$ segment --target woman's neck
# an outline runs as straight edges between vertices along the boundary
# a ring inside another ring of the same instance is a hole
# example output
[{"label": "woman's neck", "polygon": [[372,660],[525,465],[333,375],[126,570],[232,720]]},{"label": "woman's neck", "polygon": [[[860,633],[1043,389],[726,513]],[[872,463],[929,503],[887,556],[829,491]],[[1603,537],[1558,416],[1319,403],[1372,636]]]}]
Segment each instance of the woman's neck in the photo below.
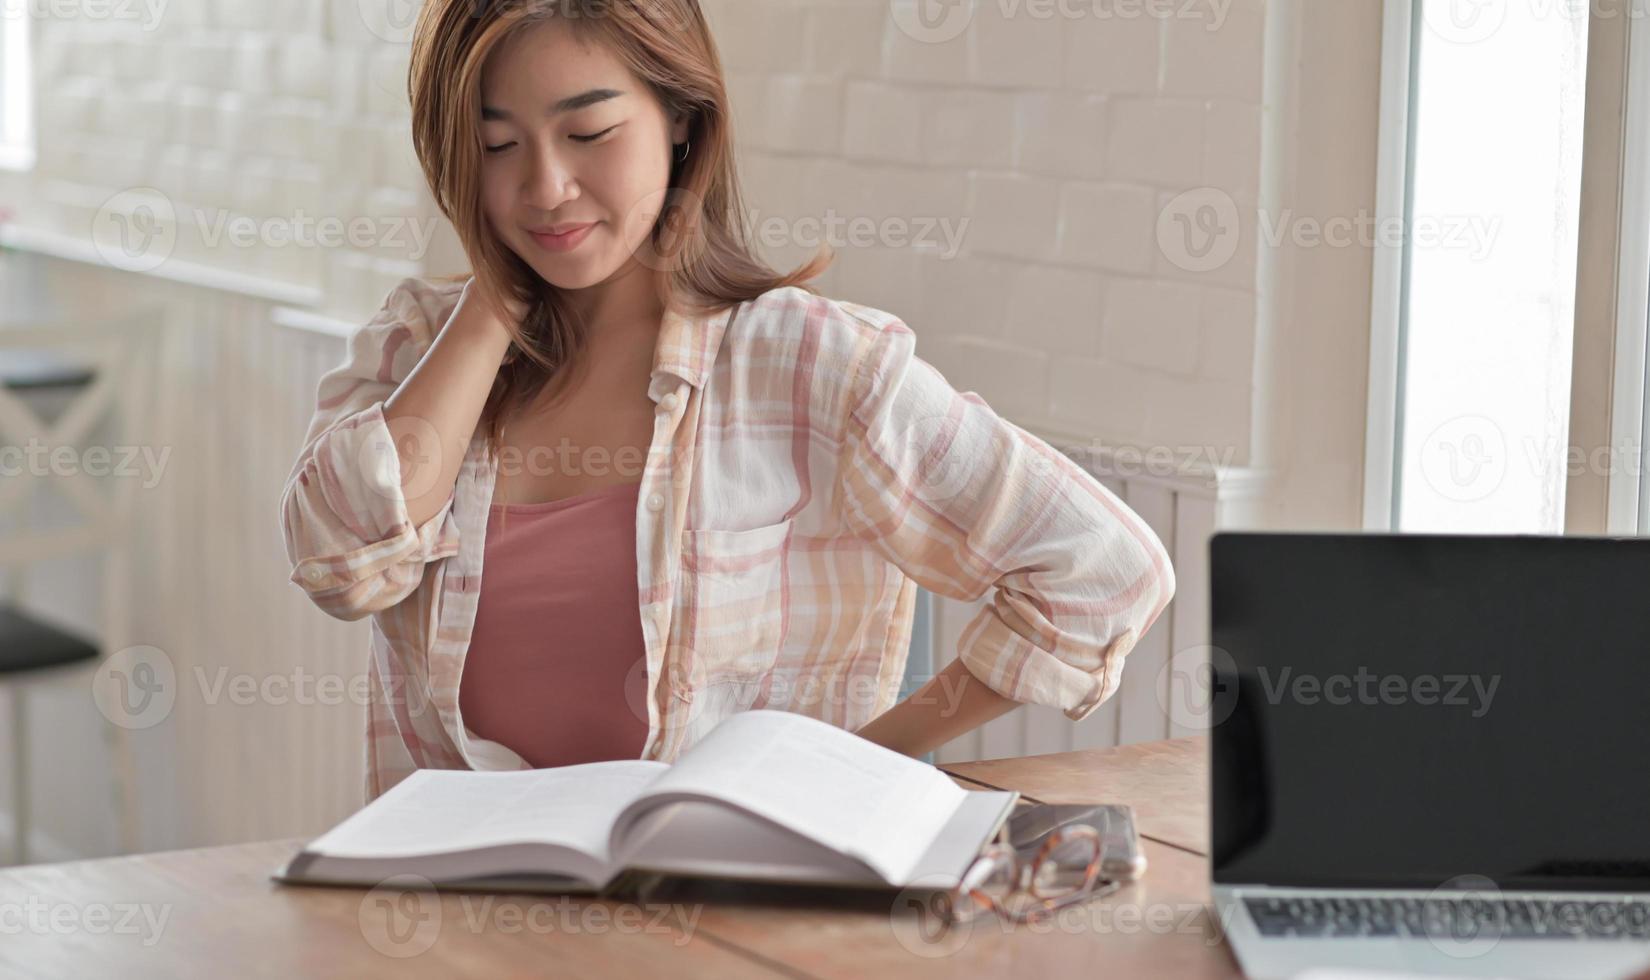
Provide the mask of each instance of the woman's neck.
[{"label": "woman's neck", "polygon": [[627,344],[639,333],[655,333],[664,313],[664,304],[655,287],[655,277],[632,257],[621,269],[602,283],[567,293],[568,301],[588,329],[592,347],[601,344],[604,337]]}]

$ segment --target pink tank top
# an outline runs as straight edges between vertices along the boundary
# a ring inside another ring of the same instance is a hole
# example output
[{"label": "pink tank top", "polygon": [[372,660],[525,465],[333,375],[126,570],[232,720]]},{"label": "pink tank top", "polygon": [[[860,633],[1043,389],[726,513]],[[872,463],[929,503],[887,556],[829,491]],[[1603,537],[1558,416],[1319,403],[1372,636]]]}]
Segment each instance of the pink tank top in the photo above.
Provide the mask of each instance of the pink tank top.
[{"label": "pink tank top", "polygon": [[531,504],[492,504],[486,531],[482,575],[475,622],[460,681],[460,709],[464,724],[476,734],[509,747],[536,768],[640,757],[649,729],[645,708],[645,649],[638,606],[635,537],[638,484],[618,484],[561,500]]}]

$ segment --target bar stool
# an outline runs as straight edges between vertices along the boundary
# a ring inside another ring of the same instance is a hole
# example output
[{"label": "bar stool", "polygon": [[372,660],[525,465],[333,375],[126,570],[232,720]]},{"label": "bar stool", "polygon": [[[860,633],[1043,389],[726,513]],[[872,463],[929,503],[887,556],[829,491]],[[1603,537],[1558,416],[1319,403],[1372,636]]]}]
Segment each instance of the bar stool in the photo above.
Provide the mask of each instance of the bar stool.
[{"label": "bar stool", "polygon": [[[12,717],[12,787],[15,864],[29,861],[30,813],[27,692],[30,685],[100,661],[102,656],[129,643],[129,555],[132,530],[133,480],[111,476],[110,487],[99,493],[81,467],[64,478],[48,480],[29,470],[27,449],[12,454],[22,474],[0,481],[0,521],[19,512],[35,489],[60,490],[74,505],[81,523],[57,530],[0,525],[0,572],[7,587],[0,597],[0,685],[9,688]],[[53,451],[58,447],[82,445],[94,432],[107,433],[113,446],[145,433],[155,390],[152,373],[160,316],[150,308],[100,324],[63,323],[0,328],[0,453],[38,443]],[[29,564],[89,553],[100,558],[102,583],[98,635],[87,635],[29,611],[23,602]],[[105,727],[113,761],[114,793],[124,850],[136,850],[135,777],[124,728],[112,724]]]}]

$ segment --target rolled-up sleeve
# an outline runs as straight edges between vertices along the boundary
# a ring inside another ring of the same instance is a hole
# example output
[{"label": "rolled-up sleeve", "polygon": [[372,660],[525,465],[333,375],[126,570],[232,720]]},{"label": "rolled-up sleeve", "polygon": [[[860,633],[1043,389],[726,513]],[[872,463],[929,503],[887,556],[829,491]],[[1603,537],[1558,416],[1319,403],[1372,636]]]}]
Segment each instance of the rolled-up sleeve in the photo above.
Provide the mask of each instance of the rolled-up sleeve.
[{"label": "rolled-up sleeve", "polygon": [[885,322],[851,373],[838,467],[839,513],[847,526],[923,587],[950,598],[974,602],[995,586],[995,595],[962,630],[958,656],[969,671],[998,693],[1013,700],[1059,708],[1070,720],[1082,720],[1119,687],[1124,658],[1164,610],[1174,594],[1175,579],[1167,551],[1148,525],[1105,486],[1052,446],[999,416],[973,392],[957,392],[936,369],[915,355],[915,334],[902,322]]},{"label": "rolled-up sleeve", "polygon": [[432,319],[440,314],[444,291],[418,279],[408,279],[391,291],[377,315],[351,337],[345,362],[323,375],[318,384],[317,406],[300,453],[282,494],[281,521],[286,551],[293,568],[291,579],[327,614],[353,621],[398,603],[419,586],[426,563],[458,552],[459,535],[450,497],[431,518],[413,527],[407,508],[395,440],[383,414],[384,402],[411,372],[433,340]]}]

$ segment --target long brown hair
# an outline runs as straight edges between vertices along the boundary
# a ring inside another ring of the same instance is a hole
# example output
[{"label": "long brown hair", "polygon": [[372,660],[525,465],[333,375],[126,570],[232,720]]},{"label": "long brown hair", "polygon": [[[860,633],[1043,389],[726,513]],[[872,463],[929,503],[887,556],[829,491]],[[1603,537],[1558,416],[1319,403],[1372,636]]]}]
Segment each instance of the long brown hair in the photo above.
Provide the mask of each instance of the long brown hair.
[{"label": "long brown hair", "polygon": [[[623,62],[659,98],[668,119],[688,114],[690,151],[684,163],[672,158],[669,186],[647,244],[661,261],[647,263],[666,306],[688,315],[718,312],[775,288],[793,285],[815,293],[806,283],[824,271],[834,257],[828,245],[788,275],[774,271],[752,254],[734,159],[728,97],[717,50],[697,0],[428,0],[419,12],[411,49],[408,82],[414,147],[437,205],[453,226],[474,266],[475,285],[486,296],[512,298],[528,310],[521,324],[506,322],[515,339],[481,413],[489,451],[496,452],[504,421],[553,383],[558,386],[577,368],[588,334],[563,295],[497,238],[482,211],[480,177],[483,150],[480,85],[485,58],[507,37],[544,19],[561,17],[584,43],[599,42]],[[441,278],[459,282],[468,274]]]}]

